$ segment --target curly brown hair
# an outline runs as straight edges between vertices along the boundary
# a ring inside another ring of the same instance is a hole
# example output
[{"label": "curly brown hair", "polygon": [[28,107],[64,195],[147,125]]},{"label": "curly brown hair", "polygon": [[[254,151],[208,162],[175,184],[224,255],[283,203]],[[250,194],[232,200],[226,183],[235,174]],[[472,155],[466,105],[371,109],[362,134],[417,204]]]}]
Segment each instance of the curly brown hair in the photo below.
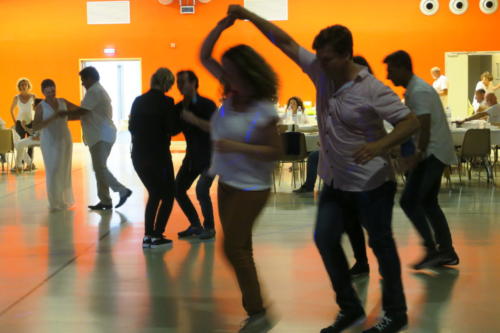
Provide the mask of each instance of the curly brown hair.
[{"label": "curly brown hair", "polygon": [[[227,50],[222,57],[227,59],[234,63],[243,79],[252,86],[254,93],[253,99],[265,99],[273,102],[277,101],[278,77],[272,68],[264,59],[261,55],[257,53],[254,49],[247,45],[242,44],[233,47]],[[226,82],[224,88],[224,94],[227,94],[230,90],[230,88]]]}]

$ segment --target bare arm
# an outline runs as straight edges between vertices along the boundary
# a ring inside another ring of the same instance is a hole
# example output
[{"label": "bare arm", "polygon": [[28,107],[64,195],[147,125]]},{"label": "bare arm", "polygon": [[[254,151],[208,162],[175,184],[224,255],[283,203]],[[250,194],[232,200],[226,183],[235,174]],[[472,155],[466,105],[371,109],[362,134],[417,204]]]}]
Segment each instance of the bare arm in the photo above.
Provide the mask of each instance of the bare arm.
[{"label": "bare arm", "polygon": [[447,96],[448,94],[448,90],[447,88],[445,89],[439,90],[438,94],[441,96]]},{"label": "bare arm", "polygon": [[12,102],[10,109],[11,118],[12,118],[14,125],[16,122],[15,116],[14,114],[14,110],[16,106],[17,102],[17,96],[15,96]]},{"label": "bare arm", "polygon": [[457,124],[461,124],[468,121],[479,119],[489,116],[488,112],[477,112],[477,113],[461,121],[457,121]]},{"label": "bare arm", "polygon": [[86,113],[90,112],[89,110],[78,106],[64,99],[65,102],[67,106],[68,111],[59,111],[61,112],[65,112],[65,113],[68,117],[69,120],[79,120],[81,116],[85,115]]},{"label": "bare arm", "polygon": [[202,45],[200,53],[200,59],[202,63],[207,69],[213,75],[223,83],[224,71],[220,63],[215,60],[212,56],[213,49],[215,44],[224,30],[230,27],[234,22],[236,18],[229,16],[221,20],[205,39]]},{"label": "bare arm", "polygon": [[354,154],[355,162],[359,164],[364,164],[366,163],[375,157],[386,153],[394,146],[402,143],[418,130],[419,126],[419,122],[414,113],[409,113],[407,116],[397,123],[392,131],[388,134],[377,141],[368,143],[365,145],[358,151]]},{"label": "bare arm", "polygon": [[223,139],[214,142],[214,149],[215,149],[221,152],[237,152],[250,155],[260,160],[271,161],[277,160],[282,154],[282,144],[276,128],[277,124],[277,120],[274,120],[262,129],[262,135],[264,144],[258,145]]},{"label": "bare arm", "polygon": [[262,18],[239,5],[230,5],[228,9],[228,14],[234,16],[239,19],[246,19],[253,23],[268,39],[272,43],[276,46],[295,62],[298,63],[299,59],[299,46],[293,38],[280,28],[272,23]]}]

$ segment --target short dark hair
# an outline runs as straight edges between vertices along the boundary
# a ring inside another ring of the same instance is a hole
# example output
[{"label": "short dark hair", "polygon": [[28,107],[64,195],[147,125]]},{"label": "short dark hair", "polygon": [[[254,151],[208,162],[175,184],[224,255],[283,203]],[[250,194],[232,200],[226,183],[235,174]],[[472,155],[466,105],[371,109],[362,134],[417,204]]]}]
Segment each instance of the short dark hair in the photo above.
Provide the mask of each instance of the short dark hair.
[{"label": "short dark hair", "polygon": [[351,58],[353,54],[353,41],[352,34],[348,28],[344,26],[340,25],[333,25],[321,30],[319,34],[315,38],[313,44],[313,49],[316,51],[330,44],[335,52],[341,55],[349,55]]},{"label": "short dark hair", "polygon": [[199,82],[198,78],[194,72],[190,70],[183,70],[181,71],[180,71],[176,74],[178,79],[181,75],[186,74],[190,82],[195,82],[195,87],[197,90],[199,86]]},{"label": "short dark hair", "polygon": [[487,92],[483,89],[482,88],[478,89],[474,92],[478,92],[484,94]]},{"label": "short dark hair", "polygon": [[397,67],[399,68],[403,68],[411,72],[413,72],[413,70],[411,58],[409,54],[405,51],[401,50],[394,52],[385,57],[386,58],[382,61],[385,63],[391,66]]},{"label": "short dark hair", "polygon": [[56,86],[55,82],[51,79],[46,79],[42,81],[41,85],[41,89],[42,91],[46,88],[50,87],[54,87]]},{"label": "short dark hair", "polygon": [[373,74],[371,67],[367,61],[363,56],[357,55],[352,58],[353,62],[363,66],[367,67],[368,70],[370,74]]},{"label": "short dark hair", "polygon": [[79,76],[80,75],[82,79],[88,79],[88,78],[98,81],[100,80],[100,76],[98,72],[95,67],[91,66],[87,67],[86,67],[79,72]]}]

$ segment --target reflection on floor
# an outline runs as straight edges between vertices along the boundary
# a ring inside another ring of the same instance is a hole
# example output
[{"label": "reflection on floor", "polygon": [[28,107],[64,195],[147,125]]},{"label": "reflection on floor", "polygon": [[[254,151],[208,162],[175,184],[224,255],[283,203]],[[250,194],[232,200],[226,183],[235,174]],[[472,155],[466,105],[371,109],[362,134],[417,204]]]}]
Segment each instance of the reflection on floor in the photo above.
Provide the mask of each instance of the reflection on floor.
[{"label": "reflection on floor", "polygon": [[[201,242],[177,240],[176,233],[187,225],[187,221],[176,204],[167,228],[167,236],[175,240],[172,248],[167,250],[142,250],[141,242],[145,193],[131,166],[127,144],[115,145],[109,165],[117,178],[132,188],[134,193],[125,206],[112,212],[101,213],[89,212],[85,205],[96,203],[96,192],[88,154],[84,147],[75,144],[73,182],[77,205],[67,212],[48,213],[43,168],[31,174],[0,174],[0,332],[24,333],[93,332],[182,332],[235,332],[244,316],[235,280],[222,255],[220,245],[222,235],[219,227],[216,241]],[[483,178],[479,184],[477,177],[460,188],[454,181],[452,190],[444,185],[440,198],[453,230],[456,249],[462,258],[458,269],[415,272],[407,266],[421,255],[418,239],[397,204],[394,213],[394,229],[403,265],[403,275],[410,315],[410,332],[444,332],[463,333],[500,331],[497,303],[500,298],[498,254],[500,250],[499,196],[495,187],[486,185]],[[337,310],[329,283],[312,239],[316,197],[312,195],[295,195],[290,193],[289,178],[285,178],[278,192],[272,196],[255,232],[255,257],[268,300],[281,319],[273,332],[317,332],[332,321]],[[374,258],[370,252],[371,276],[356,282],[356,286],[363,299],[368,316],[367,326],[376,321],[381,309],[379,279]],[[178,168],[183,155],[173,154]],[[38,150],[38,166],[42,166]],[[345,246],[350,258],[350,246]]]}]

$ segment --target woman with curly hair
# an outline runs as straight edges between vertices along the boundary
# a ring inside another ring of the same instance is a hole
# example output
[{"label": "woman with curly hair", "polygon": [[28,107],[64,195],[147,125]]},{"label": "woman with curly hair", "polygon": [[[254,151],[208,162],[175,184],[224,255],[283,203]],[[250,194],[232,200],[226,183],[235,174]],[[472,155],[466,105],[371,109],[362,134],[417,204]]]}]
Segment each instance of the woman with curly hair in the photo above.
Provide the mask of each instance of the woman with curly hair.
[{"label": "woman with curly hair", "polygon": [[265,308],[252,252],[252,230],[269,197],[274,163],[281,153],[281,144],[276,128],[278,117],[275,105],[278,84],[277,76],[269,65],[260,55],[247,45],[240,45],[230,48],[223,54],[221,63],[214,59],[212,53],[215,44],[222,32],[234,23],[234,17],[226,17],[217,24],[204,41],[201,51],[201,62],[224,86],[224,101],[221,107],[212,117],[210,123],[188,113],[183,115],[185,120],[211,131],[214,150],[210,172],[219,176],[218,193],[219,214],[224,234],[224,252],[236,275],[243,299],[243,306],[248,316],[239,332],[267,332],[273,325]]}]

